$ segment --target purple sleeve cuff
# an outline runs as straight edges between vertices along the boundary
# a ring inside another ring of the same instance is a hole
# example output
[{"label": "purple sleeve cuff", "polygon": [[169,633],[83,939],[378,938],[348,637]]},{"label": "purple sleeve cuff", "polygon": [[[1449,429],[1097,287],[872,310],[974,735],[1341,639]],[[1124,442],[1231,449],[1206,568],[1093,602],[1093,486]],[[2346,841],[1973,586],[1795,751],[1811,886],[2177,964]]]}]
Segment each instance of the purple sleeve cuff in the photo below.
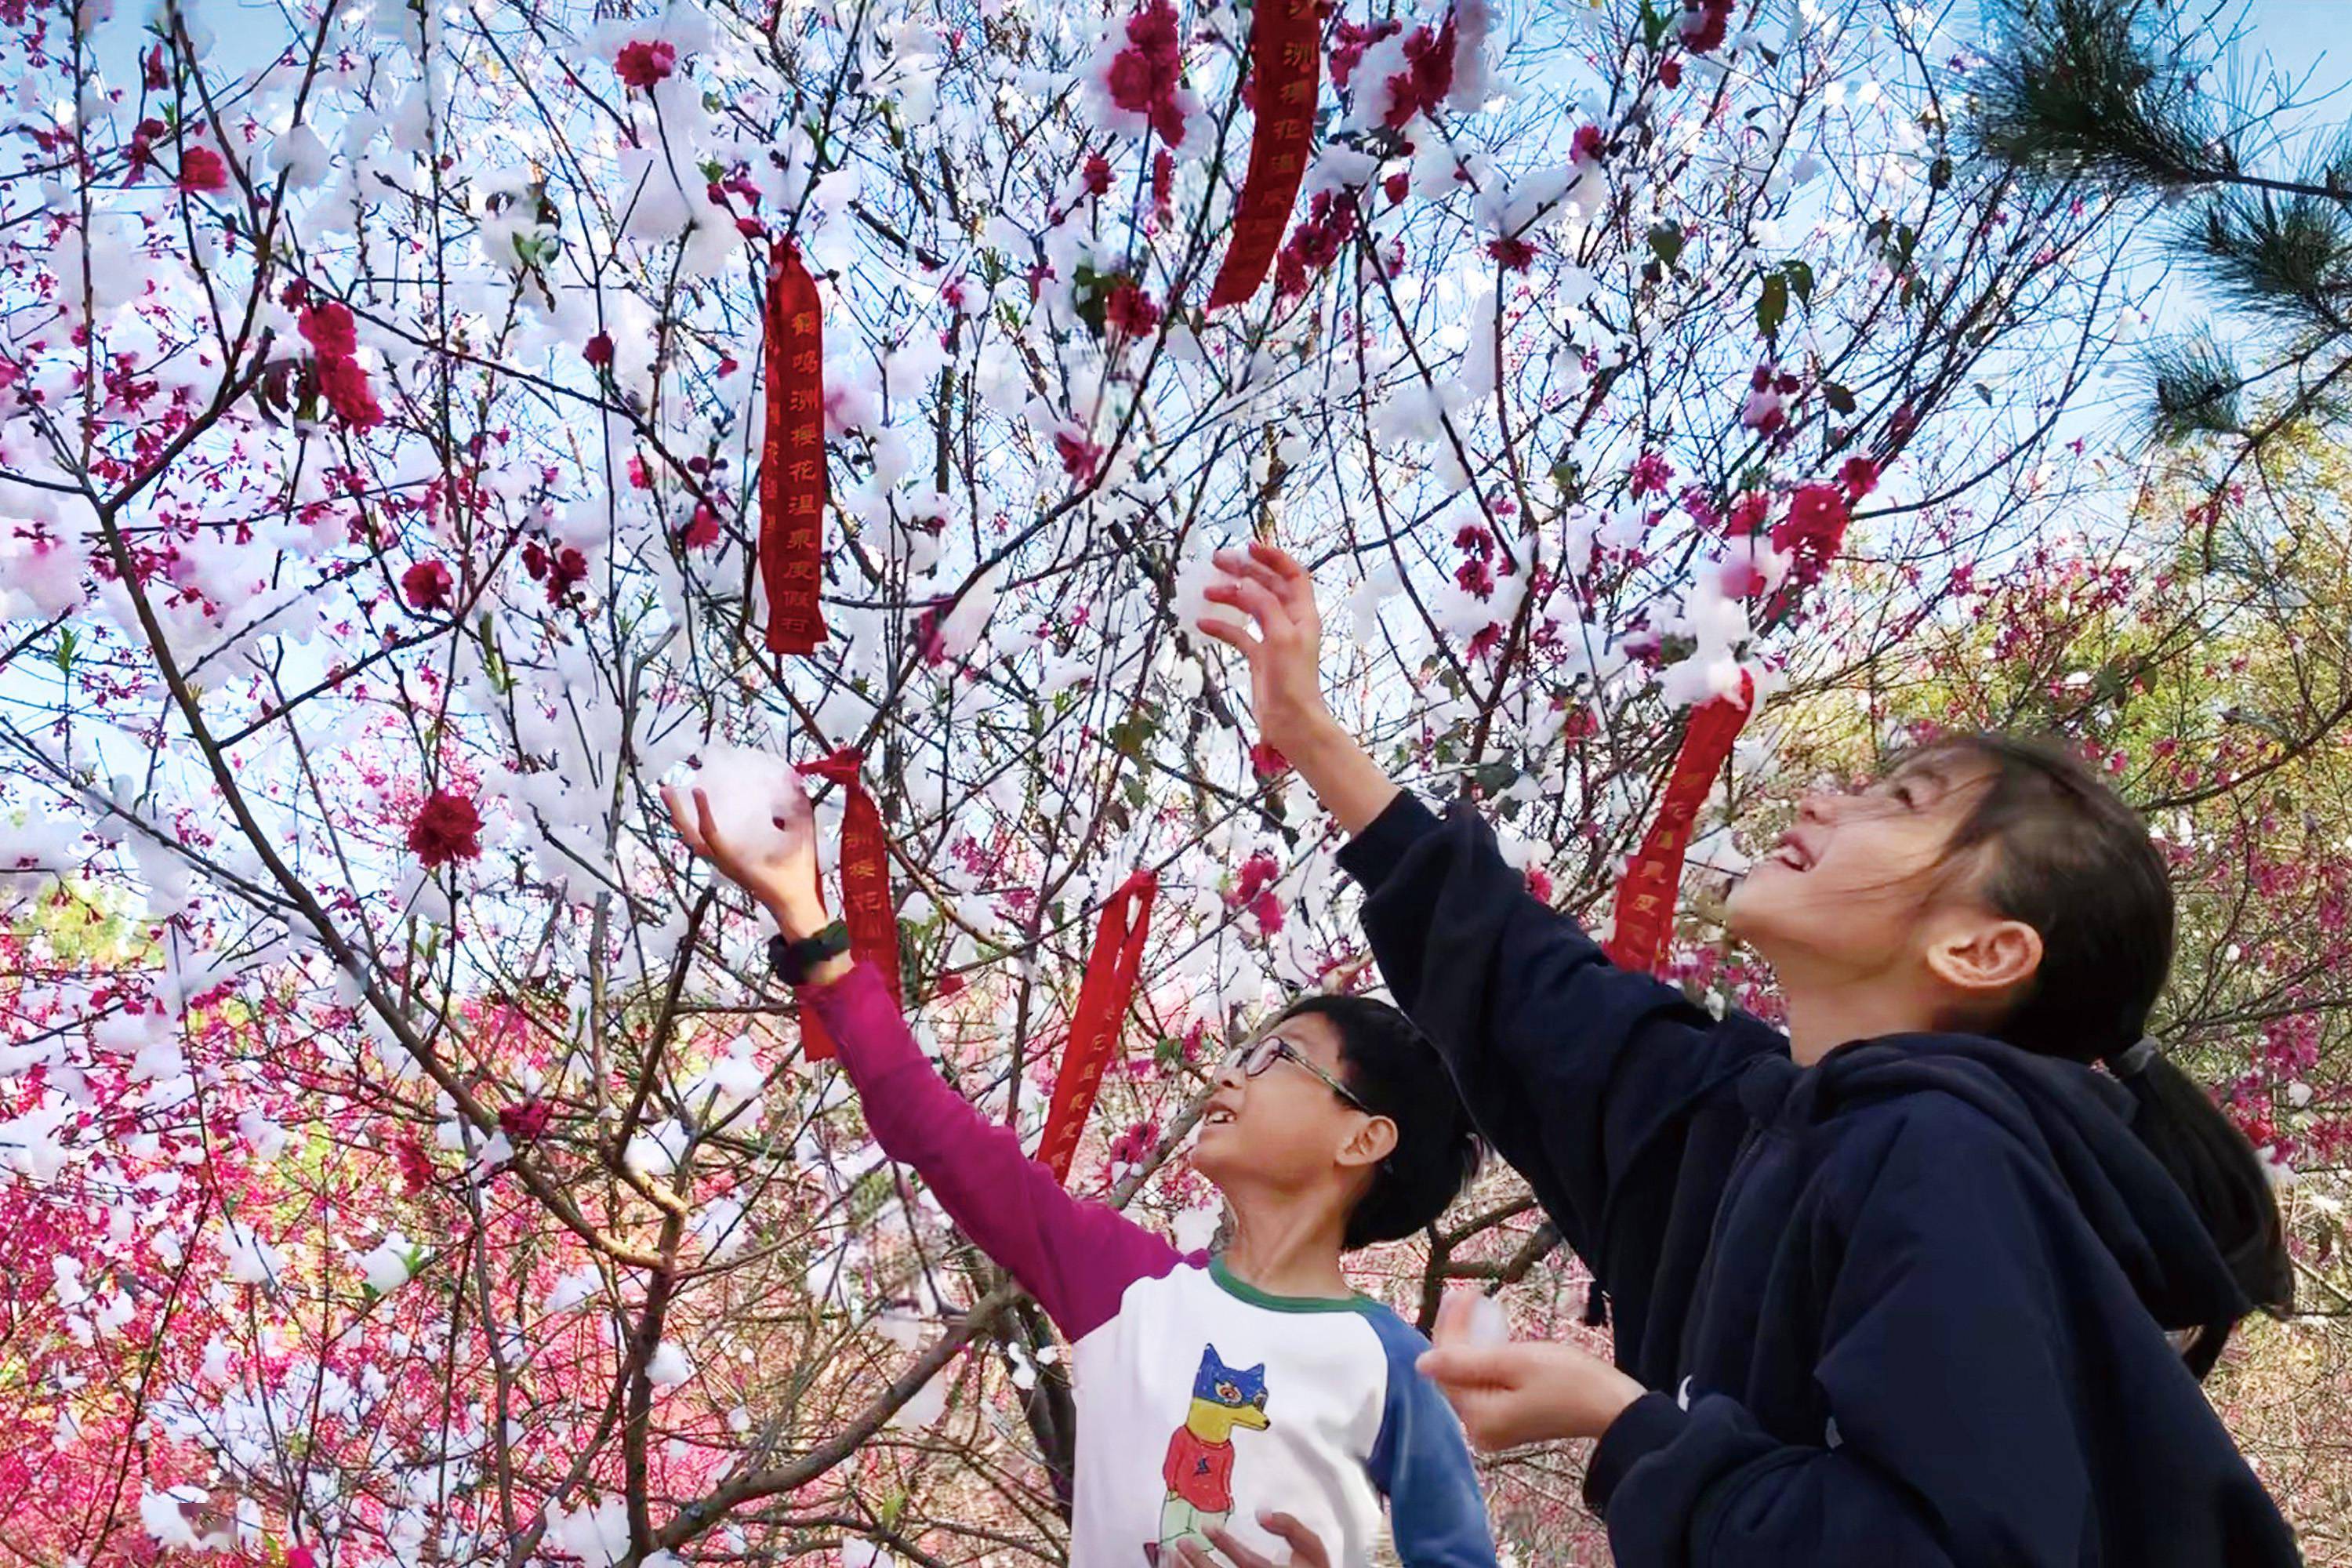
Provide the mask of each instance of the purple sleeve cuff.
[{"label": "purple sleeve cuff", "polygon": [[1671,1395],[1654,1392],[1643,1395],[1622,1410],[1600,1438],[1588,1467],[1583,1493],[1587,1507],[1605,1517],[1610,1498],[1633,1465],[1673,1441],[1685,1426],[1690,1417]]}]

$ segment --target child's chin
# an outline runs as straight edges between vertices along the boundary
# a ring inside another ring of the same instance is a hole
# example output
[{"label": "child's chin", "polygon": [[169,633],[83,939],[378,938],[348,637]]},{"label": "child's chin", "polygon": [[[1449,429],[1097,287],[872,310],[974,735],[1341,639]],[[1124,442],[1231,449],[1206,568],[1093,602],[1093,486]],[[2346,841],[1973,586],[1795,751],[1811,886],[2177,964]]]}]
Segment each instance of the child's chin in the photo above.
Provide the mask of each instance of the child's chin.
[{"label": "child's chin", "polygon": [[1230,1122],[1203,1126],[1193,1146],[1191,1162],[1194,1169],[1213,1182],[1221,1184],[1223,1173],[1239,1152],[1240,1142],[1235,1135],[1235,1126]]},{"label": "child's chin", "polygon": [[1796,884],[1802,874],[1773,862],[1759,862],[1732,888],[1724,904],[1725,924],[1734,936],[1751,942],[1775,927],[1802,895]]}]

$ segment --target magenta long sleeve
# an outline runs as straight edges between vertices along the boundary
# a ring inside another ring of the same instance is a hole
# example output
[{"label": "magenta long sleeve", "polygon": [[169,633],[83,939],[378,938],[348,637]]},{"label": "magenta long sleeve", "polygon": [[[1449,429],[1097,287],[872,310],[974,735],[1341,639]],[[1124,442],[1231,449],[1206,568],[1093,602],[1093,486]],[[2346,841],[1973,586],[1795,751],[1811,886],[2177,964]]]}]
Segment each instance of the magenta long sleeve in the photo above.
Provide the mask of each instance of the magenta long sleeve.
[{"label": "magenta long sleeve", "polygon": [[1013,1131],[989,1121],[943,1081],[918,1048],[898,1005],[871,966],[860,962],[838,980],[801,989],[802,1004],[814,1008],[837,1046],[840,1060],[860,1096],[867,1123],[885,1153],[919,1172],[955,1224],[1039,1302],[1066,1337],[1075,1342],[1114,1315],[1128,1287],[1139,1279],[1164,1276],[1184,1260],[1174,1247],[1104,1204],[1073,1198],[1044,1166],[1025,1155]]}]

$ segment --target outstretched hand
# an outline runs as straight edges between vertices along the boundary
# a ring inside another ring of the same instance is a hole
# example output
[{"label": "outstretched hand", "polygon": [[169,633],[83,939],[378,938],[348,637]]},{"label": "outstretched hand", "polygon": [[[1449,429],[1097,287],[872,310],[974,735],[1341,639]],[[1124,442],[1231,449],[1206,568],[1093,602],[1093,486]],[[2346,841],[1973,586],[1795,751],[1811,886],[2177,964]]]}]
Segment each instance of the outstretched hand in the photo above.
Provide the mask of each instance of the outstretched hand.
[{"label": "outstretched hand", "polygon": [[1435,1348],[1421,1356],[1418,1368],[1447,1395],[1475,1447],[1489,1453],[1542,1440],[1600,1436],[1624,1409],[1647,1392],[1635,1379],[1571,1342],[1515,1341],[1485,1346],[1472,1342],[1473,1296],[1459,1293],[1443,1304],[1433,1337]]},{"label": "outstretched hand", "polygon": [[742,844],[729,839],[717,822],[705,789],[666,784],[660,792],[680,837],[692,850],[768,909],[789,936],[807,935],[824,923],[815,847],[814,810],[796,775],[786,769],[791,784],[781,812],[772,821],[776,831]]},{"label": "outstretched hand", "polygon": [[1322,1542],[1300,1521],[1286,1513],[1268,1510],[1258,1515],[1260,1525],[1284,1541],[1291,1548],[1283,1564],[1239,1543],[1225,1529],[1212,1527],[1206,1532],[1225,1562],[1221,1563],[1192,1541],[1178,1542],[1174,1557],[1186,1568],[1329,1568],[1329,1556]]},{"label": "outstretched hand", "polygon": [[1287,552],[1269,543],[1253,541],[1245,551],[1220,550],[1213,560],[1224,577],[1205,589],[1203,597],[1247,615],[1250,626],[1204,620],[1196,628],[1203,635],[1238,649],[1249,663],[1254,710],[1263,742],[1296,760],[1333,723],[1320,689],[1319,650],[1321,627],[1312,584],[1304,568]]}]

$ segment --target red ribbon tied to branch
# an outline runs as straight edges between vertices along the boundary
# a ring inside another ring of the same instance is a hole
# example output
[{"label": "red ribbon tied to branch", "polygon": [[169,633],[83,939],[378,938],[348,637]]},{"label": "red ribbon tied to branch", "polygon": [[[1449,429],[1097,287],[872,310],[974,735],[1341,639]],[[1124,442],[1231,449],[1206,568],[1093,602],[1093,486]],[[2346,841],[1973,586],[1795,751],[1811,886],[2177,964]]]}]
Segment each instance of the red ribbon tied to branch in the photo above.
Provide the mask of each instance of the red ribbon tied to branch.
[{"label": "red ribbon tied to branch", "polygon": [[1260,287],[1278,249],[1306,168],[1319,85],[1321,60],[1316,0],[1256,0],[1252,26],[1251,63],[1256,120],[1250,161],[1234,225],[1234,237],[1207,300],[1210,310],[1248,300]]},{"label": "red ribbon tied to branch", "polygon": [[1138,869],[1104,902],[1036,1156],[1058,1180],[1066,1182],[1074,1153],[1107,1068],[1114,1058],[1122,1021],[1134,994],[1157,879],[1150,869]]},{"label": "red ribbon tied to branch", "polygon": [[819,604],[824,513],[828,490],[824,438],[822,319],[816,287],[795,246],[785,240],[772,260],[765,310],[766,404],[761,472],[759,562],[768,600],[766,647],[775,654],[808,654],[827,636]]},{"label": "red ribbon tied to branch", "polygon": [[1613,933],[1606,951],[1612,963],[1628,971],[1647,972],[1654,969],[1675,909],[1680,877],[1693,824],[1716,775],[1724,765],[1754,705],[1754,679],[1743,669],[1740,699],[1716,698],[1696,709],[1688,724],[1655,820],[1621,882],[1615,907]]},{"label": "red ribbon tied to branch", "polygon": [[[900,995],[898,932],[888,873],[887,847],[878,810],[860,782],[861,752],[845,747],[823,760],[801,765],[801,771],[838,784],[846,792],[840,862],[843,917],[849,931],[852,956],[878,969],[891,995]],[[837,1052],[813,1009],[803,1008],[802,1016],[804,1056],[811,1060],[831,1060]]]}]

